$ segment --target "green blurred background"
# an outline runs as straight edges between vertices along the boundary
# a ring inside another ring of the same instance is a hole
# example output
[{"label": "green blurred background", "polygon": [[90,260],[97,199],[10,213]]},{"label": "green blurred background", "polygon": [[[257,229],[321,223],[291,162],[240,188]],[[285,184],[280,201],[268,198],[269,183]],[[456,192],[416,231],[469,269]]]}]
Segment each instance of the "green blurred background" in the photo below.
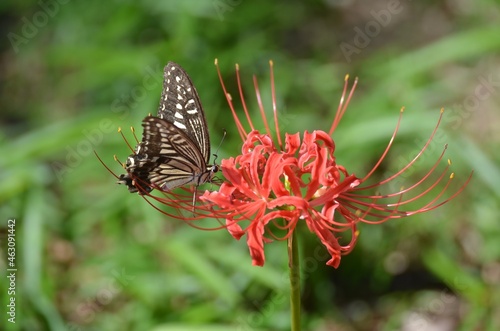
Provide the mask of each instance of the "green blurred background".
[{"label": "green blurred background", "polygon": [[[378,225],[360,225],[360,240],[353,253],[344,257],[338,270],[325,266],[325,252],[312,234],[304,233],[301,244],[304,258],[303,282],[304,330],[498,330],[500,326],[500,201],[499,137],[500,117],[500,7],[496,1],[280,1],[211,0],[207,1],[97,1],[45,0],[39,1],[1,1],[1,131],[0,135],[1,295],[1,330],[288,330],[289,318],[286,242],[267,244],[265,267],[252,267],[245,241],[237,242],[224,231],[199,231],[162,215],[124,187],[120,187],[93,155],[94,148],[114,171],[121,172],[112,155],[124,160],[130,152],[115,129],[135,126],[140,131],[141,118],[156,111],[161,90],[162,68],[170,59],[182,65],[194,81],[206,112],[214,149],[226,128],[228,135],[218,155],[222,158],[238,154],[240,141],[220,87],[213,61],[218,58],[227,85],[235,96],[234,63],[240,64],[244,86],[253,114],[257,114],[251,74],[255,74],[270,112],[269,59],[274,60],[281,129],[290,132],[329,128],[340,96],[345,73],[360,77],[360,83],[348,111],[335,134],[337,161],[360,177],[369,170],[385,147],[397,122],[400,106],[406,106],[400,133],[376,180],[395,172],[417,153],[435,126],[441,106],[447,110],[438,136],[410,176],[403,177],[397,184],[407,187],[426,172],[447,142],[456,178],[451,187],[456,190],[474,168],[475,174],[467,190],[449,204],[429,213]],[[6,247],[8,218],[16,218],[17,259],[16,324],[7,322]]]}]

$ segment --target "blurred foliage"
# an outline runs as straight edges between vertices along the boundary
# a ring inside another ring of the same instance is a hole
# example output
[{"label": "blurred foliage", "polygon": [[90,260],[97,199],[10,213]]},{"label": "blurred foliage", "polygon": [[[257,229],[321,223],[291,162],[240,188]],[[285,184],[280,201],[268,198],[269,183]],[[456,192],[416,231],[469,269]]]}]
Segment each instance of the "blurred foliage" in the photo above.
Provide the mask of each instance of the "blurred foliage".
[{"label": "blurred foliage", "polygon": [[500,7],[496,1],[356,1],[352,0],[294,1],[118,1],[10,0],[1,2],[1,111],[0,154],[1,276],[5,281],[7,218],[16,218],[17,260],[16,324],[6,322],[7,287],[1,282],[2,323],[6,330],[182,330],[285,330],[289,329],[286,242],[267,244],[265,268],[252,267],[245,242],[236,242],[224,231],[200,231],[163,216],[138,197],[120,187],[93,154],[94,148],[113,171],[121,172],[112,155],[125,159],[129,152],[116,128],[140,127],[140,119],[156,109],[161,90],[162,68],[170,60],[180,63],[192,77],[203,103],[215,148],[225,128],[229,133],[218,155],[222,158],[238,154],[240,141],[220,87],[213,61],[218,58],[227,85],[235,96],[237,91],[233,64],[240,65],[245,92],[253,113],[257,113],[251,76],[255,74],[270,112],[269,59],[274,61],[281,127],[288,132],[329,128],[340,96],[344,75],[359,76],[360,82],[351,105],[334,136],[338,162],[359,175],[366,173],[382,153],[397,122],[400,106],[406,107],[400,132],[378,178],[394,173],[418,152],[435,126],[441,106],[447,110],[438,135],[407,181],[412,184],[432,165],[446,143],[456,177],[452,185],[457,189],[473,168],[476,173],[467,190],[450,203],[430,213],[379,225],[361,225],[360,243],[336,270],[326,266],[325,252],[313,236],[305,233],[302,238],[304,306],[304,330],[496,330],[500,328],[500,225],[500,157],[498,153],[500,117]]}]

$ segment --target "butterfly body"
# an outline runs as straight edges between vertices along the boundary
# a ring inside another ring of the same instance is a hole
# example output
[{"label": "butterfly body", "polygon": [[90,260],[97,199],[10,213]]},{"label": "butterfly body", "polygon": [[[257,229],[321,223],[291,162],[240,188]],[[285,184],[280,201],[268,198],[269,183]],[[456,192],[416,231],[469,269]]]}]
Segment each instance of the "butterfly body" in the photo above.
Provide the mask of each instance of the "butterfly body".
[{"label": "butterfly body", "polygon": [[198,186],[211,180],[219,168],[215,165],[208,165],[210,156],[210,141],[204,113],[195,88],[185,71],[177,64],[169,62],[164,70],[164,76],[163,89],[158,110],[158,117],[148,116],[143,120],[142,125],[144,129],[142,140],[137,146],[133,154],[128,157],[125,166],[127,173],[120,175],[118,183],[125,184],[131,193],[148,194],[153,188],[168,191],[178,187],[190,184]]}]

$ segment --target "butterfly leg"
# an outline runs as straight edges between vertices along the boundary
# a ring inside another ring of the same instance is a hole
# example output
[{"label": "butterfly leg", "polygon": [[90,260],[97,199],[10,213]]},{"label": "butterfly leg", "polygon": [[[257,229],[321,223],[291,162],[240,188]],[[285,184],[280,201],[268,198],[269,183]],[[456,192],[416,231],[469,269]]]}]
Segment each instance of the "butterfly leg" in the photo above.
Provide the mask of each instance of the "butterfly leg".
[{"label": "butterfly leg", "polygon": [[197,195],[197,185],[194,190],[193,198],[192,203],[192,211],[194,215],[195,210],[195,206]]}]

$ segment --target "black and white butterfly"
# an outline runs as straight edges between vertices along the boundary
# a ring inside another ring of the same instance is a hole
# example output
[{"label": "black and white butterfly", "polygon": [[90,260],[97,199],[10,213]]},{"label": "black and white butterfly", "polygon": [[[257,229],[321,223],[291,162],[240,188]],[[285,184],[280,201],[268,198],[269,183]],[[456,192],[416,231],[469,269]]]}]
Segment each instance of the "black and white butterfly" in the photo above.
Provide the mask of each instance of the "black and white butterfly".
[{"label": "black and white butterfly", "polygon": [[190,184],[197,186],[210,181],[218,170],[217,165],[208,165],[210,156],[210,143],[208,130],[204,113],[196,89],[185,71],[177,63],[169,62],[164,69],[164,77],[162,94],[158,110],[158,117],[148,116],[143,120],[142,125],[144,129],[142,140],[137,146],[133,154],[128,157],[125,166],[127,173],[120,175],[118,183],[126,185],[131,193],[147,194],[155,188],[166,191],[185,185]]}]

